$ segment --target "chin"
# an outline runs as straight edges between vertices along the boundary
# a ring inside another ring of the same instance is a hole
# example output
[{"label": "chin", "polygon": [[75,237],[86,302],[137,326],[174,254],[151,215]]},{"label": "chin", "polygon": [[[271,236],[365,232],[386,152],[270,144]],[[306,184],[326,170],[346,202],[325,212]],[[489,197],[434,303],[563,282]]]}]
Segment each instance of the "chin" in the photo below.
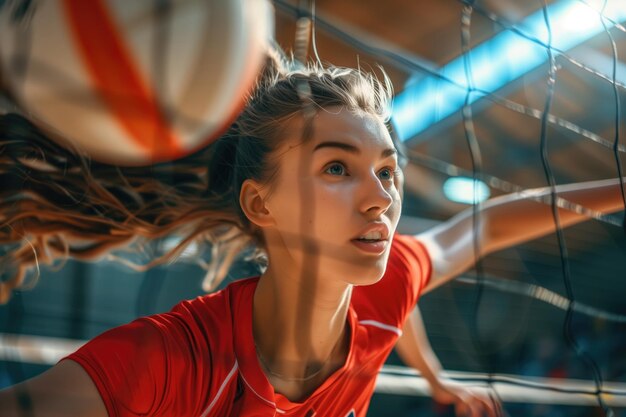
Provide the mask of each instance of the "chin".
[{"label": "chin", "polygon": [[319,271],[327,271],[320,274],[349,284],[361,286],[376,284],[383,276],[386,269],[390,251],[390,247],[380,255],[364,255],[351,247],[341,248],[329,245],[323,247],[333,247],[333,250],[327,249],[321,254],[318,265]]},{"label": "chin", "polygon": [[347,267],[344,276],[345,280],[352,285],[361,286],[373,285],[380,281],[384,275],[387,264],[387,256],[382,256],[373,262],[366,264],[362,262],[358,264],[352,264]]},{"label": "chin", "polygon": [[376,273],[372,273],[375,271],[369,271],[361,276],[354,280],[353,285],[361,286],[365,286],[372,285],[377,283],[381,280],[384,275],[384,269]]}]

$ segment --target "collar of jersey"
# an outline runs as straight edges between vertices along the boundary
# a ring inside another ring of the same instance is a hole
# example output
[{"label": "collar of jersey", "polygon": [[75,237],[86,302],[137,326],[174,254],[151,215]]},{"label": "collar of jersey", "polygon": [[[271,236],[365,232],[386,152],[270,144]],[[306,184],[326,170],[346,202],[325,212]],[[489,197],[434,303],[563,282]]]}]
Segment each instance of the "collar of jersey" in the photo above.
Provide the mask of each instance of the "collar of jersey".
[{"label": "collar of jersey", "polygon": [[286,412],[299,407],[311,401],[332,385],[341,377],[345,370],[349,368],[354,358],[355,333],[357,328],[357,316],[351,304],[349,311],[347,321],[350,333],[350,345],[349,352],[344,365],[327,378],[310,396],[300,402],[293,402],[275,391],[262,370],[256,354],[252,325],[252,313],[253,297],[259,277],[244,280],[241,284],[243,287],[235,301],[234,310],[236,312],[234,338],[235,353],[239,367],[239,371],[244,383],[263,403]]}]

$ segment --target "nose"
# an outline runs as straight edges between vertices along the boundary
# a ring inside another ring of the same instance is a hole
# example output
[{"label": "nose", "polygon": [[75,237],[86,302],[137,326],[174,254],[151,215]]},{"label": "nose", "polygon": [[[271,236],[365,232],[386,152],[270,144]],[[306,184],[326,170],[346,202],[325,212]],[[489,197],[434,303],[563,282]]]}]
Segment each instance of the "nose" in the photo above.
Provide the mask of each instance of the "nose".
[{"label": "nose", "polygon": [[363,181],[361,198],[360,201],[360,211],[365,214],[371,215],[374,217],[378,217],[387,211],[393,202],[392,189],[394,185],[380,180],[376,173],[372,173]]}]

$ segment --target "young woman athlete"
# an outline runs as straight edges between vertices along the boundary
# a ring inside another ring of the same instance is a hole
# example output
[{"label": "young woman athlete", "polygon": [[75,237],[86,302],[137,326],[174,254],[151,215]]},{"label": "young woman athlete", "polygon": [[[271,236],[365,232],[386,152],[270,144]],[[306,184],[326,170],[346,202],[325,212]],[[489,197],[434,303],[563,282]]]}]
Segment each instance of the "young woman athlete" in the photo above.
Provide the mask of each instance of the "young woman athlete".
[{"label": "young woman athlete", "polygon": [[[547,188],[492,199],[482,206],[480,230],[473,231],[471,210],[415,237],[394,233],[401,213],[400,176],[396,151],[386,125],[390,89],[371,75],[351,69],[313,67],[289,72],[271,59],[244,112],[223,137],[205,149],[183,160],[147,168],[119,168],[91,163],[50,143],[34,126],[15,116],[3,116],[0,128],[6,179],[1,195],[2,241],[11,244],[13,279],[2,283],[5,294],[22,280],[27,267],[64,256],[92,259],[116,248],[140,245],[144,239],[176,233],[185,236],[180,247],[159,261],[169,260],[190,241],[206,239],[213,243],[214,276],[222,278],[237,253],[252,243],[264,252],[267,264],[262,276],[233,282],[221,291],[177,304],[170,312],[144,318],[103,333],[41,375],[0,393],[0,415],[21,416],[27,411],[37,416],[365,416],[378,372],[400,336],[419,296],[446,282],[471,266],[475,260],[473,235],[479,233],[481,256],[549,233],[555,229],[550,206],[529,199],[551,193]],[[623,208],[618,181],[608,180],[557,187],[559,196],[597,211],[612,212]],[[560,210],[561,225],[568,226],[587,219],[578,213]],[[483,413],[494,415],[494,406],[485,402],[471,410],[473,417]],[[415,338],[399,342],[409,354],[415,345]]]}]

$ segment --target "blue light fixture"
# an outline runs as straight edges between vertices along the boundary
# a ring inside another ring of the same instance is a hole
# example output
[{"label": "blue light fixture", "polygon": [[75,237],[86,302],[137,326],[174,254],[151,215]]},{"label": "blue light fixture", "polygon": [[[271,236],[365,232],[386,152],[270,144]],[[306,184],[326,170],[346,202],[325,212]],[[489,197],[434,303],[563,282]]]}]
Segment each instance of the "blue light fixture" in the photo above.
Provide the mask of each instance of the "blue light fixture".
[{"label": "blue light fixture", "polygon": [[466,204],[476,204],[490,198],[490,189],[485,183],[479,180],[474,181],[474,179],[466,177],[452,177],[445,181],[443,187],[444,195],[450,200],[456,202]]},{"label": "blue light fixture", "polygon": [[[488,93],[492,93],[547,61],[548,55],[545,47],[510,30],[505,30],[487,41],[477,46],[468,53],[471,70],[471,84],[467,79],[465,69],[465,55],[458,57],[440,69],[439,73],[450,81],[434,76],[430,76],[407,86],[405,90],[395,97],[392,119],[395,129],[401,140],[406,141],[438,122],[458,111],[463,107],[467,92],[470,86],[485,93],[474,91],[469,98],[471,104]],[[602,2],[596,7],[576,0],[564,0],[546,7],[550,25],[550,33],[545,23],[543,10],[539,10],[517,25],[518,29],[545,44],[549,43],[551,33],[551,44],[553,48],[563,51],[568,50],[604,31],[600,14]],[[626,21],[626,0],[609,0],[603,12],[604,17],[615,22]],[[612,26],[611,22],[605,20],[607,27]]]}]

